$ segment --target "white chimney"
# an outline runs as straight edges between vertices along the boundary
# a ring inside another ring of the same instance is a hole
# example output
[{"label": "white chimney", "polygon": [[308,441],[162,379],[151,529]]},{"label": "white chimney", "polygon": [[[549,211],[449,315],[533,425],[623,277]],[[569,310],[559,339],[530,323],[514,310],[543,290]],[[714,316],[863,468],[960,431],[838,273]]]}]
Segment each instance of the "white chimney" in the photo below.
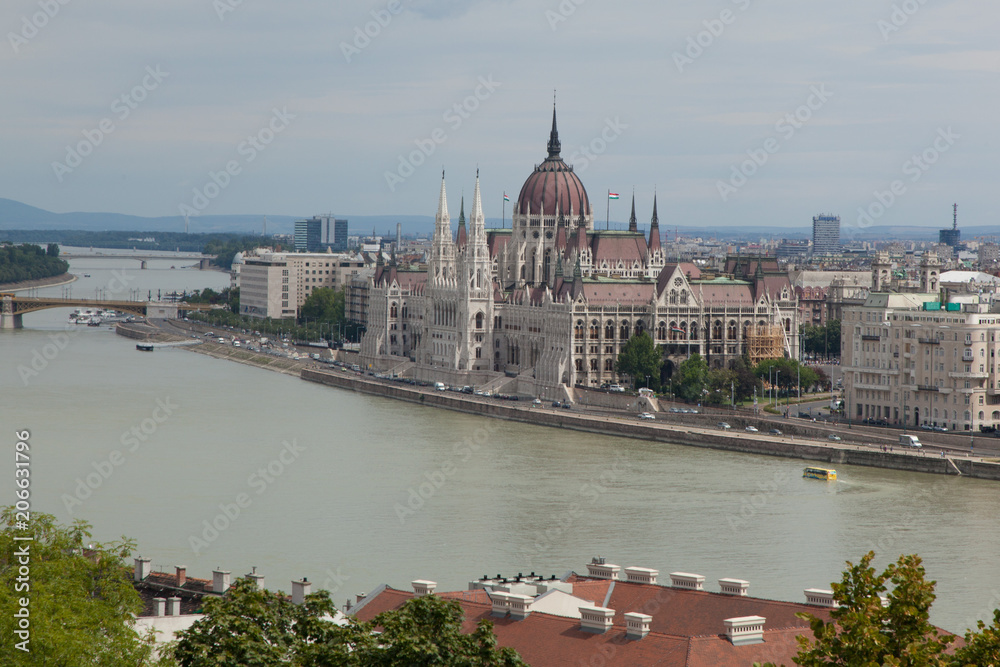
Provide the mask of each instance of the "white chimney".
[{"label": "white chimney", "polygon": [[739,646],[763,643],[763,633],[765,618],[758,616],[748,616],[726,619],[723,621],[726,628],[726,633],[728,638],[734,646]]},{"label": "white chimney", "polygon": [[748,596],[748,592],[749,582],[745,580],[729,578],[722,578],[718,580],[720,587],[722,593],[727,595],[742,596]]},{"label": "white chimney", "polygon": [[256,585],[257,590],[264,590],[264,575],[260,574],[256,572],[256,567],[252,567],[252,572],[247,575],[247,578],[254,582]]},{"label": "white chimney", "polygon": [[311,582],[308,582],[307,578],[303,577],[303,579],[298,581],[292,581],[292,603],[299,605],[304,604],[306,596],[308,596],[311,592]]},{"label": "white chimney", "polygon": [[182,587],[186,584],[186,566],[176,566],[177,587]]},{"label": "white chimney", "polygon": [[602,579],[617,579],[619,573],[621,569],[618,565],[606,563],[604,557],[596,557],[587,565],[588,571],[588,575],[593,578]]},{"label": "white chimney", "polygon": [[652,616],[634,612],[624,613],[626,624],[626,638],[637,640],[641,639],[649,633]]},{"label": "white chimney", "polygon": [[213,570],[213,592],[215,593],[222,594],[226,592],[230,586],[230,571]]},{"label": "white chimney", "polygon": [[659,571],[654,569],[632,566],[634,567],[626,567],[624,571],[626,576],[626,580],[631,583],[650,584],[656,584]]},{"label": "white chimney", "polygon": [[489,593],[492,603],[492,614],[498,616],[505,616],[509,610],[509,593],[494,590]]},{"label": "white chimney", "polygon": [[415,580],[411,582],[414,592],[417,597],[421,597],[426,595],[433,594],[436,588],[437,584],[436,582],[427,580]]},{"label": "white chimney", "polygon": [[592,606],[578,607],[581,615],[581,630],[589,632],[599,633],[603,633],[611,629],[614,615],[614,610],[602,607]]},{"label": "white chimney", "polygon": [[811,589],[805,589],[804,593],[806,598],[806,603],[808,604],[826,607],[835,608],[838,606],[833,597],[833,590],[821,589],[809,588]]},{"label": "white chimney", "polygon": [[671,579],[671,587],[700,591],[703,590],[705,578],[703,575],[681,572],[674,572],[669,575]]},{"label": "white chimney", "polygon": [[167,599],[167,616],[181,616],[181,598],[176,596]]},{"label": "white chimney", "polygon": [[166,599],[159,597],[153,598],[154,606],[155,616],[160,617],[165,616],[165,611]]},{"label": "white chimney", "polygon": [[149,575],[151,571],[151,559],[138,557],[134,559],[134,581],[140,582],[146,579]]},{"label": "white chimney", "polygon": [[532,596],[516,594],[508,594],[508,606],[511,618],[517,620],[522,620],[530,614],[530,606],[534,599]]}]

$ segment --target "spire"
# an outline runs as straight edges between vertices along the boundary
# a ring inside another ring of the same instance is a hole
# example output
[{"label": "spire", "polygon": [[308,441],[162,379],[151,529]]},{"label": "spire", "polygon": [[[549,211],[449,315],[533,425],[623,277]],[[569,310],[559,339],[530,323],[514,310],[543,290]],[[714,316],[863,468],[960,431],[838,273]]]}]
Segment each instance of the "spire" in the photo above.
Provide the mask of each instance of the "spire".
[{"label": "spire", "polygon": [[652,226],[658,226],[657,201],[655,191],[654,193],[654,198],[653,211],[651,221]]},{"label": "spire", "polygon": [[631,207],[631,213],[629,221],[629,232],[637,232],[637,222],[635,210],[635,200],[634,191],[633,191]]},{"label": "spire", "polygon": [[650,226],[648,244],[647,243],[649,251],[659,251],[661,247],[658,216],[656,195],[654,191],[654,198],[653,211]]},{"label": "spire", "polygon": [[464,212],[464,194],[461,200],[460,214],[457,233],[456,242],[459,248],[465,247],[467,240],[466,222]]},{"label": "spire", "polygon": [[436,216],[436,222],[439,223],[443,220],[450,222],[450,217],[448,213],[445,180],[445,173],[442,169],[442,178],[439,199],[439,203]]},{"label": "spire", "polygon": [[556,113],[555,95],[554,93],[552,125],[548,146],[548,157],[551,159],[560,158],[561,145],[558,136]]},{"label": "spire", "polygon": [[479,179],[479,171],[477,167],[475,187],[474,191],[472,212],[470,221],[473,233],[479,238],[485,238],[485,219],[482,208],[480,184]]}]

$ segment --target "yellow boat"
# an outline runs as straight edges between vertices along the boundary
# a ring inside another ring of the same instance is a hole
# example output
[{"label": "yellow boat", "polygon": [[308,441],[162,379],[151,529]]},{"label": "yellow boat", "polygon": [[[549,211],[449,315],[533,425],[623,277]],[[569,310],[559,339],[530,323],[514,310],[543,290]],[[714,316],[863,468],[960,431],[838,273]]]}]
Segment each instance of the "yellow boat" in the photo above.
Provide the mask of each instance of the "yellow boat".
[{"label": "yellow boat", "polygon": [[806,467],[804,470],[803,477],[824,480],[833,481],[837,480],[837,474],[836,470],[816,467]]}]

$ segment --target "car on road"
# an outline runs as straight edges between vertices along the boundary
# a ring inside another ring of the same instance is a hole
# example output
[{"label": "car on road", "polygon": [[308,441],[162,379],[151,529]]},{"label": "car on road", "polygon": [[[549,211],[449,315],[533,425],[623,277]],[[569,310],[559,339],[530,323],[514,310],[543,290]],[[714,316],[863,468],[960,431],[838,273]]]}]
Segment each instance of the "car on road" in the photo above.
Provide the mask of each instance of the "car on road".
[{"label": "car on road", "polygon": [[770,429],[769,434],[774,435],[779,435],[777,436],[783,435],[782,431],[778,429],[774,428],[776,429]]},{"label": "car on road", "polygon": [[641,420],[655,420],[655,416],[652,414],[648,412],[643,412],[638,414],[638,418]]},{"label": "car on road", "polygon": [[534,407],[541,407],[542,403],[540,399],[537,398],[533,400],[532,405]]},{"label": "car on road", "polygon": [[609,391],[613,393],[625,393],[625,388],[618,384],[611,384],[609,387]]},{"label": "car on road", "polygon": [[674,413],[681,413],[685,411],[680,408],[674,407],[671,407],[669,411],[669,412]]},{"label": "car on road", "polygon": [[933,426],[932,429],[933,431],[942,432],[948,432],[947,428],[943,426]]},{"label": "car on road", "polygon": [[686,410],[687,413],[692,414],[699,414],[699,410],[691,408],[693,409],[690,409]]},{"label": "car on road", "polygon": [[745,432],[755,433],[759,432],[757,428],[751,425],[749,425],[745,427]]},{"label": "car on road", "polygon": [[832,433],[828,435],[828,439],[832,441],[842,441],[842,438],[839,436]]},{"label": "car on road", "polygon": [[730,430],[731,426],[726,422],[719,422],[717,425],[718,428],[722,430]]}]

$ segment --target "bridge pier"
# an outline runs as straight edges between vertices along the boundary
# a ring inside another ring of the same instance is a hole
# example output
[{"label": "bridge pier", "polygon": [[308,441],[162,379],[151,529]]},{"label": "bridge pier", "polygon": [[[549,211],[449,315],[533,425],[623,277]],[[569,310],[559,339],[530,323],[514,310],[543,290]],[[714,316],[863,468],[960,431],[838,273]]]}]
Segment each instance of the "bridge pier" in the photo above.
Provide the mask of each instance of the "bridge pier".
[{"label": "bridge pier", "polygon": [[140,270],[144,270],[147,269],[147,261],[145,260],[140,260]]},{"label": "bridge pier", "polygon": [[199,262],[199,270],[208,270],[210,267],[210,260],[206,258],[202,258]]},{"label": "bridge pier", "polygon": [[14,314],[13,299],[11,295],[5,295],[0,306],[0,330],[10,330],[23,328],[22,315],[18,313]]}]

